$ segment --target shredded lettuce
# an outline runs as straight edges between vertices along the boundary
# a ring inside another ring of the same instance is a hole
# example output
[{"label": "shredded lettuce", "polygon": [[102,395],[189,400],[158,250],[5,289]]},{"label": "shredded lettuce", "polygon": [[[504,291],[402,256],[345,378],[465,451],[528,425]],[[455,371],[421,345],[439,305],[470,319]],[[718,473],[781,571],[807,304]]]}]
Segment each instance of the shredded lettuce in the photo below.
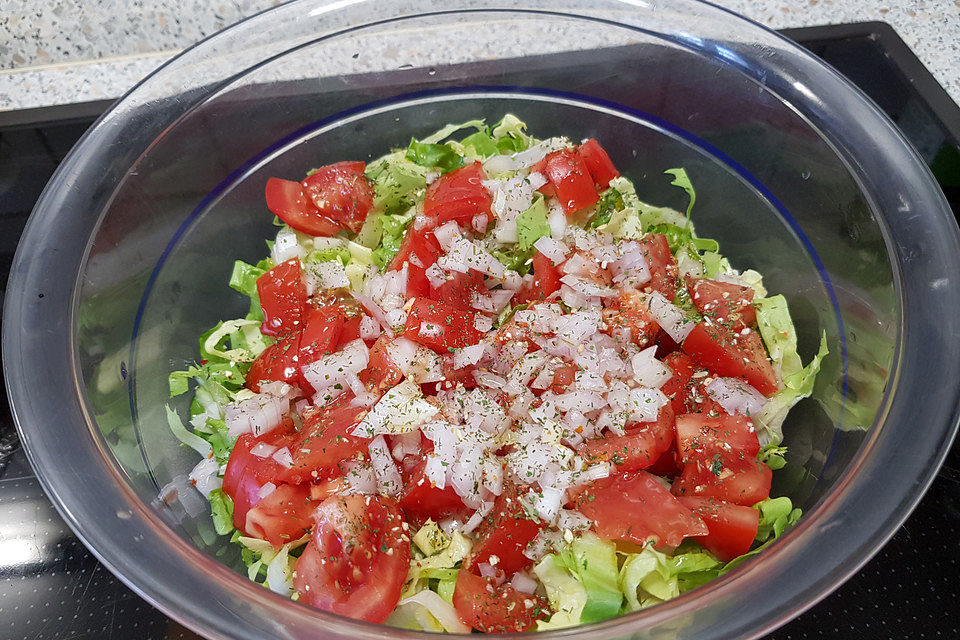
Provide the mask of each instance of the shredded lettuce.
[{"label": "shredded lettuce", "polygon": [[578,578],[586,591],[587,599],[580,616],[580,623],[588,623],[607,619],[619,614],[623,596],[618,584],[618,566],[616,554],[616,546],[612,541],[603,540],[590,532],[576,538],[559,552],[559,559],[568,570]]},{"label": "shredded lettuce", "polygon": [[169,427],[174,436],[184,444],[190,447],[196,451],[204,458],[208,457],[212,452],[212,448],[209,442],[198,435],[187,430],[176,411],[168,406],[165,406],[166,413]]},{"label": "shredded lettuce", "polygon": [[771,470],[778,470],[786,466],[787,462],[784,456],[787,451],[786,447],[771,444],[762,448],[757,455],[758,460],[771,468]]},{"label": "shredded lettuce", "polygon": [[665,170],[665,174],[673,175],[675,177],[671,182],[672,185],[681,187],[686,191],[690,200],[685,214],[688,220],[696,200],[696,195],[695,190],[684,167]]},{"label": "shredded lettuce", "polygon": [[406,150],[399,150],[386,155],[367,165],[366,175],[371,182],[374,189],[374,203],[377,210],[389,213],[393,213],[407,209],[414,204],[420,191],[427,187],[426,176],[430,169],[410,160],[406,156]]},{"label": "shredded lettuce", "polygon": [[439,168],[446,174],[464,165],[464,159],[451,145],[425,142],[414,140],[408,146],[405,157],[419,165],[431,168]]},{"label": "shredded lettuce", "polygon": [[519,238],[517,246],[520,252],[527,252],[533,247],[534,243],[542,237],[550,235],[550,227],[547,221],[547,208],[543,197],[538,197],[529,208],[519,214],[517,221],[517,232]]},{"label": "shredded lettuce", "polygon": [[682,552],[680,547],[675,555],[670,556],[656,550],[650,544],[638,553],[627,554],[620,569],[619,580],[620,587],[625,597],[623,613],[632,612],[672,598],[703,583],[716,575],[722,565],[714,556],[696,545],[690,544],[687,551]]},{"label": "shredded lettuce", "polygon": [[753,303],[756,310],[758,327],[775,369],[783,379],[799,371],[804,367],[797,351],[797,338],[792,319],[789,312],[786,299],[783,295],[777,295],[772,297],[755,299]]},{"label": "shredded lettuce", "polygon": [[378,215],[382,232],[379,246],[371,252],[371,260],[382,271],[399,249],[406,229],[416,215],[416,208],[410,208],[407,212],[400,214],[382,214]]},{"label": "shredded lettuce", "polygon": [[474,128],[482,131],[485,127],[485,123],[483,119],[478,119],[459,124],[449,124],[439,130],[433,134],[422,139],[422,142],[432,144],[441,142],[455,133],[464,129],[470,128]]},{"label": "shredded lettuce", "polygon": [[546,556],[534,567],[533,571],[545,588],[551,607],[555,612],[548,621],[537,621],[537,627],[539,631],[569,627],[578,625],[583,611],[587,603],[588,597],[585,587],[558,559],[556,555],[552,554]]},{"label": "shredded lettuce", "polygon": [[426,556],[430,556],[440,552],[449,547],[451,542],[451,538],[441,530],[439,526],[431,519],[428,519],[413,536],[412,539],[417,548]]},{"label": "shredded lettuce", "polygon": [[234,529],[233,518],[234,505],[232,499],[220,489],[214,489],[208,495],[211,508],[211,514],[215,530],[217,534],[222,535],[228,534]]},{"label": "shredded lettuce", "polygon": [[497,143],[492,136],[488,128],[485,127],[480,130],[464,138],[460,143],[463,149],[465,154],[472,158],[482,158],[498,154]]},{"label": "shredded lettuce", "polygon": [[613,188],[608,188],[603,194],[596,206],[596,211],[591,217],[588,223],[589,226],[595,228],[601,227],[609,223],[614,213],[623,209],[625,205],[622,194]]},{"label": "shredded lettuce", "polygon": [[534,143],[534,139],[525,133],[526,128],[526,124],[515,116],[511,114],[506,114],[498,124],[492,129],[492,136],[497,148],[500,153],[515,153],[527,149]]}]

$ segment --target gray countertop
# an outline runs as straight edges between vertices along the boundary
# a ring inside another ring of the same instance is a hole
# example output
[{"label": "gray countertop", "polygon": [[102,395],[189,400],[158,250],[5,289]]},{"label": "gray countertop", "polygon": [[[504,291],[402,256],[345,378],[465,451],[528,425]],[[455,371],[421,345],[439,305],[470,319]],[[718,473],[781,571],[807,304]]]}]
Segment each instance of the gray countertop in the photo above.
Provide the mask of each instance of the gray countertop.
[{"label": "gray countertop", "polygon": [[[276,0],[158,0],[134,3],[123,0],[49,0],[12,7],[0,0],[0,111],[116,98],[184,47],[245,17],[280,3]],[[891,24],[956,102],[960,103],[960,0],[848,0],[714,0],[718,4],[773,28],[878,20]]]}]

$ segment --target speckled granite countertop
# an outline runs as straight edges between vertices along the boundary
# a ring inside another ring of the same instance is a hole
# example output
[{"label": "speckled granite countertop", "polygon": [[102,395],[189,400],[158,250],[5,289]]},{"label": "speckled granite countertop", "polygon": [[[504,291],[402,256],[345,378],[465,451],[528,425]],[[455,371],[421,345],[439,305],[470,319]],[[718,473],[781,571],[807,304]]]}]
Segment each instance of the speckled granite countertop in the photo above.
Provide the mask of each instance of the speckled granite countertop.
[{"label": "speckled granite countertop", "polygon": [[[131,3],[124,0],[47,0],[27,3],[20,0],[0,0],[0,111],[89,101],[118,97],[173,54],[196,41],[244,17],[280,3],[276,0],[157,0]],[[953,98],[960,104],[960,0],[758,0],[714,0],[716,3],[773,28],[878,20],[891,24]]]}]

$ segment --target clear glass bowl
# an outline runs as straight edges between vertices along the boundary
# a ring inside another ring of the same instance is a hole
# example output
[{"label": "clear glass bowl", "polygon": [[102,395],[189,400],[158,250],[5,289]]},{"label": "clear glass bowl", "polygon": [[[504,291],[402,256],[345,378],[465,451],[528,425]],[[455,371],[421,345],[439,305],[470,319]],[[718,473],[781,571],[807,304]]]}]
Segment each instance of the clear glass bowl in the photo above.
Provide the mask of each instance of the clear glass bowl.
[{"label": "clear glass bowl", "polygon": [[804,519],[763,554],[709,585],[643,612],[553,634],[557,637],[727,638],[761,634],[811,606],[863,564],[904,520],[936,472],[957,427],[960,363],[953,345],[960,332],[960,235],[945,200],[915,151],[871,102],[844,79],[785,38],[716,7],[691,0],[664,3],[536,1],[508,10],[483,0],[434,4],[391,0],[337,3],[301,0],[255,16],[199,44],[164,66],[124,97],[85,135],[51,180],[28,224],[10,276],[3,326],[4,370],[18,428],[43,485],[73,529],[107,566],[145,598],[181,622],[212,638],[417,637],[421,634],[348,620],[284,599],[246,580],[232,546],[214,535],[206,513],[195,517],[156,502],[157,490],[197,462],[191,451],[180,448],[166,426],[167,373],[197,358],[196,336],[220,319],[244,314],[246,301],[226,287],[233,259],[257,260],[274,229],[262,199],[267,176],[297,177],[308,167],[343,159],[369,159],[450,122],[515,113],[539,136],[597,137],[647,201],[683,207],[683,193],[669,185],[663,169],[684,165],[699,189],[694,218],[701,235],[716,238],[737,267],[760,269],[770,290],[786,293],[797,324],[802,356],[809,359],[823,330],[832,349],[812,398],[798,406],[785,427],[790,462],[774,486],[804,508]]}]

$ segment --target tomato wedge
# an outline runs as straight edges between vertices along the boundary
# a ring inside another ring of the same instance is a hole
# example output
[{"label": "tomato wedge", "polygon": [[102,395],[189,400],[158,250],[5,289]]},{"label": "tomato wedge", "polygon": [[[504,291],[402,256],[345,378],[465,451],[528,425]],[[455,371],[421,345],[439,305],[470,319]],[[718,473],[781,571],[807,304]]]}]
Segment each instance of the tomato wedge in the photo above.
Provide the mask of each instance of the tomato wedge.
[{"label": "tomato wedge", "polygon": [[469,227],[475,215],[491,215],[492,198],[482,183],[487,177],[479,160],[475,162],[448,173],[435,180],[427,189],[423,205],[424,214],[438,225],[451,220]]},{"label": "tomato wedge", "polygon": [[549,298],[552,294],[559,290],[561,285],[559,269],[552,263],[551,259],[537,250],[532,257],[533,280],[525,283],[514,296],[513,305],[525,304]]},{"label": "tomato wedge", "polygon": [[[582,157],[573,149],[565,149],[549,153],[534,169],[544,174],[548,181],[548,185],[559,200],[564,212],[568,215],[592,205],[599,201],[599,194],[592,178]],[[541,187],[541,192],[546,192]]]},{"label": "tomato wedge", "polygon": [[675,298],[677,290],[682,284],[679,275],[679,269],[675,259],[670,250],[669,243],[665,235],[658,233],[648,233],[640,240],[643,254],[646,259],[651,276],[648,286],[652,289],[659,292],[671,301]]},{"label": "tomato wedge", "polygon": [[269,446],[278,448],[289,445],[293,437],[291,433],[294,425],[288,421],[257,439],[250,433],[239,435],[230,456],[223,477],[223,491],[233,500],[234,506],[233,516],[235,528],[246,532],[247,512],[261,500],[260,490],[267,482],[275,482],[278,476],[285,468],[270,456],[257,456],[251,452],[257,444],[264,443]]},{"label": "tomato wedge", "polygon": [[316,511],[316,522],[312,536],[297,562],[293,574],[293,584],[301,602],[328,611],[356,619],[379,623],[384,621],[397,605],[406,576],[411,555],[411,546],[403,516],[393,499],[376,496],[349,495],[331,497],[320,504]]},{"label": "tomato wedge", "polygon": [[311,489],[310,484],[294,485],[281,483],[271,492],[258,501],[246,514],[244,531],[249,536],[267,540],[276,548],[301,537],[312,525],[312,514],[317,505],[310,497]]},{"label": "tomato wedge", "polygon": [[643,545],[652,540],[659,547],[676,547],[686,537],[708,534],[708,529],[701,519],[693,515],[690,509],[681,504],[653,475],[641,470],[614,475],[588,484],[573,499],[576,509],[594,522],[594,528],[599,536],[606,539],[631,541]]},{"label": "tomato wedge", "polygon": [[738,332],[748,327],[756,326],[756,311],[752,304],[755,292],[752,287],[705,279],[699,279],[687,285],[693,303],[704,317],[713,319],[718,323]]},{"label": "tomato wedge", "polygon": [[[304,192],[310,199],[321,217],[332,221],[338,225],[355,233],[360,231],[373,204],[374,190],[364,174],[366,163],[359,161],[344,161],[321,167],[302,181],[301,185]],[[311,233],[311,235],[331,235],[326,233]],[[296,227],[288,222],[291,227]]]},{"label": "tomato wedge", "polygon": [[300,338],[299,334],[292,334],[281,338],[275,343],[267,347],[256,359],[251,365],[245,377],[245,386],[256,393],[260,393],[260,386],[261,382],[280,381],[290,384],[298,384],[300,380],[299,355],[299,346]]},{"label": "tomato wedge", "polygon": [[484,336],[474,325],[475,313],[440,302],[422,299],[417,299],[408,313],[408,317],[403,335],[409,339],[431,349],[440,354],[448,353],[451,348],[460,348],[477,343]]},{"label": "tomato wedge", "polygon": [[659,411],[657,420],[652,422],[628,424],[623,435],[608,433],[604,438],[587,440],[581,445],[580,453],[589,463],[612,462],[615,466],[615,471],[619,473],[650,468],[661,455],[669,449],[674,440],[674,413],[671,404],[666,404]]},{"label": "tomato wedge", "polygon": [[387,346],[392,339],[382,334],[370,349],[368,365],[358,376],[365,386],[370,390],[381,394],[401,381],[403,373],[390,357]]},{"label": "tomato wedge", "polygon": [[292,228],[303,233],[314,236],[333,236],[342,229],[336,222],[320,212],[298,182],[271,177],[268,181],[265,188],[265,196],[268,209]]},{"label": "tomato wedge", "polygon": [[530,565],[533,561],[522,553],[545,525],[540,520],[527,513],[520,502],[520,491],[516,486],[508,484],[497,498],[490,514],[484,518],[476,531],[476,542],[464,566],[472,567],[481,563],[489,563],[492,555],[497,557],[496,567],[509,575]]},{"label": "tomato wedge", "polygon": [[368,444],[367,439],[350,435],[350,431],[358,423],[366,408],[351,406],[352,394],[348,392],[339,396],[323,408],[309,407],[302,412],[303,424],[290,446],[293,462],[291,467],[282,471],[278,476],[281,481],[297,484],[314,479],[323,479],[339,473],[339,463],[366,453]]},{"label": "tomato wedge", "polygon": [[497,585],[489,578],[482,577],[465,570],[460,570],[457,575],[457,580],[452,601],[459,618],[465,625],[485,633],[508,633],[534,630],[536,620],[546,617],[549,613],[545,600],[537,596],[520,592],[508,584]]},{"label": "tomato wedge", "polygon": [[591,138],[579,146],[578,152],[593,180],[598,191],[602,191],[608,188],[611,180],[620,176],[619,172],[615,167],[609,156],[596,139]]},{"label": "tomato wedge", "polygon": [[445,282],[438,287],[430,286],[430,299],[441,302],[456,308],[472,312],[474,311],[471,302],[473,294],[487,294],[487,288],[484,283],[484,278],[481,272],[472,269],[467,273],[452,272]]},{"label": "tomato wedge", "polygon": [[748,552],[758,534],[759,511],[752,508],[724,502],[712,498],[678,497],[679,501],[705,522],[709,530],[707,535],[694,537],[698,542],[725,563],[733,559]]},{"label": "tomato wedge", "polygon": [[753,421],[745,416],[722,413],[715,417],[700,413],[678,415],[675,420],[678,449],[681,460],[687,461],[693,458],[708,458],[717,452],[735,452],[754,458],[759,451],[760,445]]},{"label": "tomato wedge", "polygon": [[[336,304],[317,308],[310,308],[305,315],[299,346],[298,365],[301,368],[316,361],[324,355],[336,351],[344,328],[344,318],[342,310]],[[301,388],[308,391],[312,388],[306,380],[301,376]]]},{"label": "tomato wedge", "polygon": [[717,452],[706,458],[693,458],[685,464],[681,474],[673,484],[672,492],[679,496],[709,497],[744,506],[752,506],[769,497],[772,477],[772,471],[767,465],[760,462],[755,458],[736,453]]},{"label": "tomato wedge", "polygon": [[441,489],[437,487],[425,476],[424,471],[426,460],[421,458],[409,472],[402,474],[405,480],[403,489],[398,502],[400,507],[408,517],[423,518],[432,518],[438,521],[457,513],[462,513],[467,510],[461,498],[455,491],[452,486],[448,485]]},{"label": "tomato wedge", "polygon": [[257,279],[257,289],[261,307],[265,318],[261,326],[262,334],[273,336],[284,336],[298,332],[301,328],[303,310],[307,303],[308,298],[306,288],[303,282],[301,264],[298,258],[293,258],[272,268]]},{"label": "tomato wedge", "polygon": [[747,329],[737,334],[708,318],[696,325],[684,341],[683,350],[690,355],[700,364],[720,376],[744,379],[759,392],[767,397],[778,391],[777,378],[760,338],[759,334],[755,331]]},{"label": "tomato wedge", "polygon": [[404,262],[408,262],[415,266],[425,269],[433,265],[442,253],[441,248],[431,228],[426,227],[418,229],[415,224],[407,228],[398,250],[389,264],[389,270],[400,270]]},{"label": "tomato wedge", "polygon": [[649,309],[645,295],[633,290],[628,290],[621,293],[616,301],[609,307],[603,309],[602,314],[608,333],[612,332],[618,329],[629,329],[631,338],[636,345],[643,347],[651,345],[660,333],[660,328]]}]

